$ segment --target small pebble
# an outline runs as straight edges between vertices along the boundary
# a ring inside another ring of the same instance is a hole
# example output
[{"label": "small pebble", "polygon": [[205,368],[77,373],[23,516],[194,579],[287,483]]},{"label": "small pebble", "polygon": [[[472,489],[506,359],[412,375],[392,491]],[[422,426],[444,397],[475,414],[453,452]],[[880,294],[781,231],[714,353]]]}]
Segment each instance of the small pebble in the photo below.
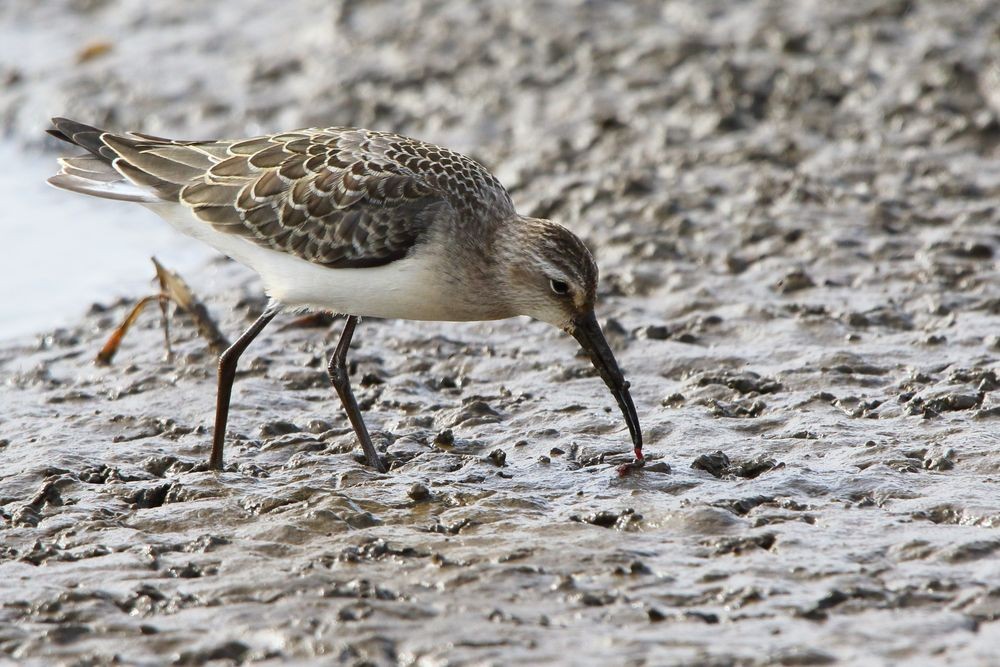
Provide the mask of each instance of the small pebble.
[{"label": "small pebble", "polygon": [[408,494],[409,498],[417,502],[421,502],[430,498],[431,496],[429,489],[422,483],[415,483],[409,487]]}]

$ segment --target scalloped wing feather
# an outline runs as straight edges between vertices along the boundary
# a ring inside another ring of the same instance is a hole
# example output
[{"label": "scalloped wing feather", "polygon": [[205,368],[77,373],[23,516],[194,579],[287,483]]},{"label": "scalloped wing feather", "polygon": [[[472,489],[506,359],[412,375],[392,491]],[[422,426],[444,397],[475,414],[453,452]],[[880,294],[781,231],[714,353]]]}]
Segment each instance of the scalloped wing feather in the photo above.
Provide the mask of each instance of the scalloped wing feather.
[{"label": "scalloped wing feather", "polygon": [[[110,195],[108,181],[114,173],[123,175],[118,186],[128,185],[153,193],[162,200],[180,202],[214,229],[243,236],[262,246],[333,268],[379,266],[404,257],[420,242],[431,223],[449,216],[452,220],[473,220],[484,215],[513,216],[511,200],[497,179],[478,163],[455,152],[394,134],[347,128],[308,129],[234,141],[174,141],[131,132],[129,135],[115,135],[64,119],[55,119],[54,135],[87,148],[96,157],[88,158],[112,165],[97,171]],[[92,163],[71,163],[72,174],[64,164],[64,174],[85,182]]]}]

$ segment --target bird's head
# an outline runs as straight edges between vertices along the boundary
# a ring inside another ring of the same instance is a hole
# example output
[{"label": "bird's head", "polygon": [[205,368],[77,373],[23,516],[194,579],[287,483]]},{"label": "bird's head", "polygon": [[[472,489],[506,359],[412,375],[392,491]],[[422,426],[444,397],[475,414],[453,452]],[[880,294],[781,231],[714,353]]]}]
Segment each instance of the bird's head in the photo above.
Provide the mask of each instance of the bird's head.
[{"label": "bird's head", "polygon": [[598,278],[598,268],[590,252],[580,239],[565,227],[547,220],[521,217],[510,229],[515,238],[504,244],[503,276],[499,278],[507,283],[509,306],[517,315],[525,315],[560,328],[574,337],[585,351],[614,396],[623,413],[633,441],[636,457],[642,460],[642,435],[635,408],[625,379],[598,323],[594,311]]}]

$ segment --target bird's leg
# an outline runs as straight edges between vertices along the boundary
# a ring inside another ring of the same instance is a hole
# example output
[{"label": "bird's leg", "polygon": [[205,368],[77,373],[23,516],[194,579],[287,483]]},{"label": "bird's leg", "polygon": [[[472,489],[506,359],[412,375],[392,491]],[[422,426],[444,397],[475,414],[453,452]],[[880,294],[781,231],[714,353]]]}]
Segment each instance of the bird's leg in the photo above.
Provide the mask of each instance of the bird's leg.
[{"label": "bird's leg", "polygon": [[357,316],[348,316],[346,320],[342,335],[335,351],[331,357],[328,367],[329,376],[340,398],[363,449],[369,465],[384,474],[386,469],[374,447],[362,416],[361,412],[351,389],[346,357],[358,320]]},{"label": "bird's leg", "polygon": [[218,373],[218,386],[216,412],[212,449],[209,466],[212,470],[222,470],[224,442],[233,382],[239,357],[262,330],[281,311],[281,305],[272,301],[254,323],[227,349],[219,356]]}]

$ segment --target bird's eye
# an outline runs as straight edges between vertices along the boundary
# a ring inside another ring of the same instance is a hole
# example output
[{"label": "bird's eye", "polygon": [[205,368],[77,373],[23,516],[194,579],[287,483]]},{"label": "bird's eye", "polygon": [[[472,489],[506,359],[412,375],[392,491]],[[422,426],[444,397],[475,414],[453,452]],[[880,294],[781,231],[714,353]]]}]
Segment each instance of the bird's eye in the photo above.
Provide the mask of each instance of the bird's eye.
[{"label": "bird's eye", "polygon": [[551,279],[550,284],[552,291],[556,294],[561,296],[569,294],[569,287],[567,283],[559,280]]}]

